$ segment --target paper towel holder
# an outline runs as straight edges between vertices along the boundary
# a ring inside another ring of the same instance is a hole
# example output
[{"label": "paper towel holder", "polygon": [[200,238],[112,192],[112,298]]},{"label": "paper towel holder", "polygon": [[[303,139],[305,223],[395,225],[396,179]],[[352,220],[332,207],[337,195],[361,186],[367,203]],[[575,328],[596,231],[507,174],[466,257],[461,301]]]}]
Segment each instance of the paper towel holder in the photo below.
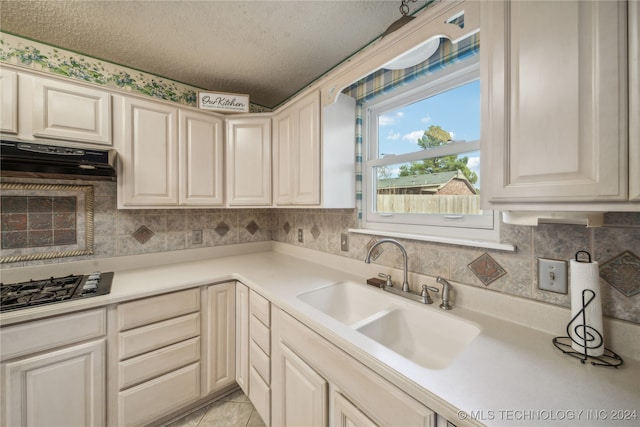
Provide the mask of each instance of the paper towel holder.
[{"label": "paper towel holder", "polygon": [[[583,250],[579,250],[581,251],[576,252],[575,257],[575,261],[580,262],[592,263],[591,254],[588,252]],[[580,254],[586,254],[588,260],[580,259]]]},{"label": "paper towel holder", "polygon": [[[595,298],[595,293],[589,289],[582,290],[582,307],[568,323],[566,329],[568,336],[560,337],[555,337],[552,341],[555,347],[562,351],[563,354],[579,359],[583,365],[589,360],[591,365],[617,368],[623,364],[623,360],[619,355],[605,347],[603,355],[597,356],[588,355],[587,352],[589,348],[589,338],[598,339],[601,341],[598,347],[602,344],[603,337],[596,329],[592,328],[588,332],[584,324],[586,323],[584,317],[586,308]],[[578,336],[582,335],[582,342],[574,339],[571,333],[571,325],[582,315],[582,323],[578,325],[584,327],[580,334],[578,330],[574,335]],[[580,250],[575,255],[576,262],[592,263],[590,252]],[[572,341],[583,348],[583,352],[576,351],[572,346]],[[583,258],[586,254],[586,260]]]}]

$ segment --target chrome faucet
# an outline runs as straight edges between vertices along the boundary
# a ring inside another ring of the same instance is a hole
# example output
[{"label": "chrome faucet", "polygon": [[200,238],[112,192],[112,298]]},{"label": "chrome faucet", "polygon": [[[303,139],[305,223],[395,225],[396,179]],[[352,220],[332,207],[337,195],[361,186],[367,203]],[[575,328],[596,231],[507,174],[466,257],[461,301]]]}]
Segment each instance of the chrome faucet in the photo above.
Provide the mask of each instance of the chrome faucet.
[{"label": "chrome faucet", "polygon": [[409,292],[408,275],[408,258],[407,253],[403,246],[397,241],[393,239],[383,239],[376,242],[369,250],[365,259],[365,263],[371,263],[371,256],[374,249],[378,246],[384,243],[390,243],[396,245],[401,250],[403,257],[403,261],[404,277],[402,285],[402,292]]},{"label": "chrome faucet", "polygon": [[438,276],[435,282],[442,284],[443,288],[442,289],[442,302],[439,307],[444,310],[451,310],[452,308],[449,302],[450,296],[450,292],[453,288],[451,284],[445,279],[439,276]]}]

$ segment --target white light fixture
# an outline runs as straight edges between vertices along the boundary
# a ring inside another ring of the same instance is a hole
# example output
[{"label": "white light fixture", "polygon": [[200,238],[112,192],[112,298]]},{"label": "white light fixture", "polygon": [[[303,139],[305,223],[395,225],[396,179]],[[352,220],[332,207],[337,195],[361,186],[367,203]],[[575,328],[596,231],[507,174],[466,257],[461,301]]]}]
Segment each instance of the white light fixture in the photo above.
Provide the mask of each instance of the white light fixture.
[{"label": "white light fixture", "polygon": [[440,43],[440,39],[438,36],[420,44],[394,59],[383,65],[382,68],[392,70],[398,70],[403,69],[422,63],[432,56],[438,49]]},{"label": "white light fixture", "polygon": [[[392,70],[401,70],[416,65],[425,61],[435,53],[439,46],[440,41],[438,37],[428,40],[411,49],[403,54],[385,64],[381,68]],[[391,24],[383,34],[382,37],[383,38],[397,30],[415,18],[409,15],[409,10],[408,2],[415,2],[418,0],[402,0],[399,10],[402,16]]]}]

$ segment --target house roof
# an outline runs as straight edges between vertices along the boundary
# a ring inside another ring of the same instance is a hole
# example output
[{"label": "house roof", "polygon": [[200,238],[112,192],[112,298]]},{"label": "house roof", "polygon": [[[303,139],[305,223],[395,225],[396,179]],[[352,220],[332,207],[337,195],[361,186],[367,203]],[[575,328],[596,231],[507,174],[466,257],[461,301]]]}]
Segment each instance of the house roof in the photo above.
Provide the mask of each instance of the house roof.
[{"label": "house roof", "polygon": [[456,171],[450,171],[416,175],[403,176],[395,178],[389,178],[379,179],[377,187],[380,190],[395,188],[411,188],[420,187],[435,192],[443,187],[453,179],[464,180],[470,188],[475,192],[475,190],[466,177],[460,170]]}]

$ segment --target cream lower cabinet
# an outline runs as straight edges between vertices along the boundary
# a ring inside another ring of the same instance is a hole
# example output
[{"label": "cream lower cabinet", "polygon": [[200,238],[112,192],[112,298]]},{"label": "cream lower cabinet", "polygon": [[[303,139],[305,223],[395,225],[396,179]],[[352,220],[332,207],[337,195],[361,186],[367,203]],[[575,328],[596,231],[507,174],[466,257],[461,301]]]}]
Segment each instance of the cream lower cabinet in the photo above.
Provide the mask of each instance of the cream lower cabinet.
[{"label": "cream lower cabinet", "polygon": [[249,288],[244,284],[237,282],[236,285],[236,347],[235,351],[236,365],[236,381],[247,397],[249,394],[249,310]]},{"label": "cream lower cabinet", "polygon": [[271,318],[270,310],[271,306],[269,301],[243,284],[236,283],[236,382],[251,401],[262,419],[267,426],[271,425],[271,392],[270,388],[271,380],[271,336],[270,332]]},{"label": "cream lower cabinet", "polygon": [[271,381],[271,336],[270,329],[271,323],[270,302],[251,289],[249,296],[249,397],[260,416],[267,426],[271,425],[271,391],[270,387]]},{"label": "cream lower cabinet", "polygon": [[285,427],[304,426],[385,426],[393,425],[422,426],[435,426],[435,413],[375,373],[280,309],[272,307],[272,425]]},{"label": "cream lower cabinet", "polygon": [[114,141],[119,153],[118,208],[157,208],[208,207],[223,206],[223,122],[218,116],[185,109],[179,109],[168,104],[130,97],[114,96]]},{"label": "cream lower cabinet", "polygon": [[[638,205],[631,203],[639,185],[631,180],[639,175],[628,167],[639,162],[638,135],[629,139],[629,122],[637,122],[637,117],[629,116],[629,105],[637,116],[637,65],[633,65],[633,43],[635,43],[635,61],[637,61],[637,41],[635,41],[627,48],[628,26],[636,25],[634,31],[637,36],[637,16],[635,22],[627,16],[627,2],[560,1],[562,2],[494,1],[482,2],[481,82],[482,82],[482,194],[484,207],[503,210],[638,210]],[[636,2],[629,2],[629,12],[638,15]],[[636,87],[636,93],[628,89]]]},{"label": "cream lower cabinet", "polygon": [[118,374],[111,388],[110,424],[121,426],[136,426],[145,425],[177,412],[217,391],[233,388],[235,380],[235,294],[234,283],[225,283],[155,296],[118,305],[113,314],[114,322],[117,329],[117,346],[111,351],[115,359],[113,365]]},{"label": "cream lower cabinet", "polygon": [[14,427],[39,426],[98,427],[106,425],[105,393],[106,385],[106,310],[98,309],[45,319],[7,327],[0,329],[2,384],[1,425]]},{"label": "cream lower cabinet", "polygon": [[236,306],[235,299],[236,295],[235,282],[228,282],[209,286],[204,289],[204,303],[202,319],[202,327],[203,349],[201,357],[203,361],[203,395],[207,395],[224,388],[235,384],[235,363],[236,317],[235,310]]}]

